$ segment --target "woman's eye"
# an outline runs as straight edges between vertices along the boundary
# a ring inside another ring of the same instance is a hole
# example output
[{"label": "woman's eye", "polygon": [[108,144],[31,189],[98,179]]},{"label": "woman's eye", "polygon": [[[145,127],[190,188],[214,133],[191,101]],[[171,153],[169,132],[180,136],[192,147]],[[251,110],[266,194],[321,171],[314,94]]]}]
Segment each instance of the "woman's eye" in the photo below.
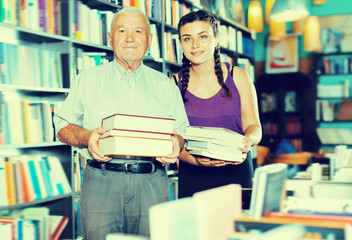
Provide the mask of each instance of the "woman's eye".
[{"label": "woman's eye", "polygon": [[185,43],[186,42],[190,41],[190,38],[184,38]]}]

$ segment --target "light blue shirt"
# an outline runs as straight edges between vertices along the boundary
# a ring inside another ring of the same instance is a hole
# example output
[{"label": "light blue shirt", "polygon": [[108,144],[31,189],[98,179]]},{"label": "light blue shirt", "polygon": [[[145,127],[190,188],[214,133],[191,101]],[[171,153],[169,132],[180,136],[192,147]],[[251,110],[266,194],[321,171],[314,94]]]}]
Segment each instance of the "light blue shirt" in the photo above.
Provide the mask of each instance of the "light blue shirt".
[{"label": "light blue shirt", "polygon": [[[175,118],[175,128],[181,136],[185,133],[185,127],[189,125],[183,102],[178,87],[165,75],[149,67],[142,64],[135,72],[129,74],[115,61],[88,69],[81,73],[72,81],[70,91],[64,103],[54,117],[56,132],[69,124],[74,124],[90,130],[100,127],[102,119],[116,113],[158,117]],[[87,158],[91,158],[87,149],[83,149],[82,155]]]}]

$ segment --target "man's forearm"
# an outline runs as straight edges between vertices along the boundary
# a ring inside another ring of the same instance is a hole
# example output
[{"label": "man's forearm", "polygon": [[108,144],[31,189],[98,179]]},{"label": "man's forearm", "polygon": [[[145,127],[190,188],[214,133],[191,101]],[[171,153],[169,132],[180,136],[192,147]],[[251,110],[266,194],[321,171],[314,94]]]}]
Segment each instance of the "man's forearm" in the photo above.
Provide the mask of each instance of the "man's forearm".
[{"label": "man's forearm", "polygon": [[83,128],[77,125],[71,124],[70,124],[65,127],[59,130],[57,134],[58,139],[62,142],[75,147],[84,148],[88,146],[88,141],[91,134],[91,131]]}]

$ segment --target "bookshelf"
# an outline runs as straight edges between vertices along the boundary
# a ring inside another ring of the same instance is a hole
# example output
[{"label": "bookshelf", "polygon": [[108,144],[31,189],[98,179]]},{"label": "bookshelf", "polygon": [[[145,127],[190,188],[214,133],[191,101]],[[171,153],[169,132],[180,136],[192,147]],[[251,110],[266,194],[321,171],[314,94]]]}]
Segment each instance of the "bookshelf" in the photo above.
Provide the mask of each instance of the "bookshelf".
[{"label": "bookshelf", "polygon": [[282,139],[287,139],[295,148],[297,152],[304,151],[312,151],[313,147],[313,142],[315,134],[314,123],[314,94],[314,90],[312,82],[307,75],[299,73],[269,74],[264,74],[258,78],[256,84],[258,96],[259,109],[263,130],[263,137],[260,145],[268,147],[274,152]]},{"label": "bookshelf", "polygon": [[352,146],[352,130],[351,126],[352,120],[351,111],[352,97],[351,93],[352,83],[352,52],[345,52],[343,53],[323,53],[315,55],[316,63],[316,79],[317,83],[316,94],[316,101],[315,114],[318,139],[318,150],[325,152],[330,152],[334,150],[335,146],[343,144],[345,145]]},{"label": "bookshelf", "polygon": [[[0,19],[0,158],[5,159],[17,156],[26,156],[30,158],[39,155],[41,159],[50,156],[59,159],[72,190],[68,192],[26,202],[16,202],[10,205],[0,205],[0,213],[12,213],[27,207],[38,207],[45,206],[50,208],[50,214],[69,216],[69,222],[60,238],[69,239],[75,239],[79,236],[80,230],[77,226],[77,209],[79,205],[79,187],[76,183],[77,179],[77,156],[76,149],[56,141],[54,128],[51,123],[52,115],[64,100],[69,92],[71,81],[77,74],[87,68],[113,60],[113,52],[107,41],[107,37],[113,13],[128,5],[129,1],[81,0],[82,1],[57,0],[47,1],[48,5],[44,5],[39,1],[19,12],[20,0],[16,0],[12,5],[2,5]],[[152,0],[141,2],[140,8],[144,6],[154,37],[152,46],[144,58],[144,64],[149,66],[170,76],[181,69],[182,51],[178,43],[177,26],[180,17],[190,11],[202,8],[202,6],[187,0],[171,1]],[[219,18],[222,28],[230,32],[230,41],[220,48],[224,62],[228,59],[244,68],[254,77],[254,42],[255,36],[247,28],[229,20]],[[169,173],[172,180],[173,189],[177,188],[177,168],[171,168]],[[40,120],[35,123],[33,115],[24,115],[24,109],[30,109],[31,114],[37,113]]]}]

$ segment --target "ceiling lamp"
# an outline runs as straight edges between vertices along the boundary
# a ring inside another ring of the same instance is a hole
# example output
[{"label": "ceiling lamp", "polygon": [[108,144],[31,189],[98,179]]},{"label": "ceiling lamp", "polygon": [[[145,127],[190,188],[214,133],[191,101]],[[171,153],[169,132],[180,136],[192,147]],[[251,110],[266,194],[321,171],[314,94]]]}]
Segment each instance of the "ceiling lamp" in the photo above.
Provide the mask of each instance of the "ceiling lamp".
[{"label": "ceiling lamp", "polygon": [[293,34],[299,35],[303,35],[304,33],[304,29],[306,18],[302,19],[301,19],[293,22]]},{"label": "ceiling lamp", "polygon": [[313,4],[325,4],[327,1],[328,0],[313,0]]},{"label": "ceiling lamp", "polygon": [[248,28],[257,32],[262,32],[263,30],[263,11],[259,0],[255,0],[250,2],[248,10]]},{"label": "ceiling lamp", "polygon": [[294,21],[305,18],[309,15],[305,2],[302,0],[276,0],[271,10],[269,17],[270,20],[279,21]]},{"label": "ceiling lamp", "polygon": [[286,23],[284,22],[270,21],[269,25],[270,27],[270,32],[269,39],[272,40],[277,41],[275,40],[280,40],[286,37]]},{"label": "ceiling lamp", "polygon": [[321,33],[319,20],[317,16],[309,16],[306,20],[305,24],[304,33],[304,50],[309,51],[315,51],[317,52],[321,50]]},{"label": "ceiling lamp", "polygon": [[266,0],[265,3],[265,21],[268,25],[270,23],[269,16],[270,13],[273,5],[275,1],[276,0]]}]

